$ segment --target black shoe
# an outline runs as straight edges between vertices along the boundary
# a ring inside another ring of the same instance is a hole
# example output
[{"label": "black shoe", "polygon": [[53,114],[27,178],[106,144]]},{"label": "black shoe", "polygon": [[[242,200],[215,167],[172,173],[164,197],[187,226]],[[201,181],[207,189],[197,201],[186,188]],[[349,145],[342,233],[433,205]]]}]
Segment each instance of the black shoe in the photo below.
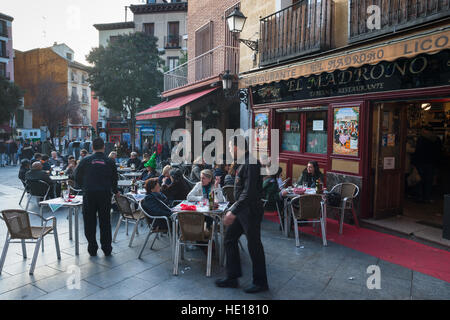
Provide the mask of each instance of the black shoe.
[{"label": "black shoe", "polygon": [[269,289],[267,285],[263,286],[256,285],[252,285],[252,286],[244,290],[244,292],[252,294],[253,293],[257,293],[262,292],[270,290]]},{"label": "black shoe", "polygon": [[88,249],[88,252],[90,256],[97,256],[97,249],[93,250],[94,249]]},{"label": "black shoe", "polygon": [[102,249],[102,251],[103,251],[105,256],[111,256],[112,250],[112,248],[108,249],[104,250],[106,249]]},{"label": "black shoe", "polygon": [[226,278],[224,279],[219,279],[215,281],[215,283],[217,287],[226,288],[237,288],[239,285],[239,283],[237,279],[232,279]]}]

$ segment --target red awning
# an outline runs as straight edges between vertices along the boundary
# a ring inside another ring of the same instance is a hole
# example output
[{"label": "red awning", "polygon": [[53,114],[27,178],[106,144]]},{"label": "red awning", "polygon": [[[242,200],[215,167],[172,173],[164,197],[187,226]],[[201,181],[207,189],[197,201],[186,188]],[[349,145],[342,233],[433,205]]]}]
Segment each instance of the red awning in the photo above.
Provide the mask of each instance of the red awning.
[{"label": "red awning", "polygon": [[218,89],[218,87],[212,88],[180,97],[171,100],[163,102],[157,105],[143,111],[137,114],[136,120],[145,120],[161,118],[175,117],[180,116],[180,108],[185,105],[208,94],[213,91]]}]

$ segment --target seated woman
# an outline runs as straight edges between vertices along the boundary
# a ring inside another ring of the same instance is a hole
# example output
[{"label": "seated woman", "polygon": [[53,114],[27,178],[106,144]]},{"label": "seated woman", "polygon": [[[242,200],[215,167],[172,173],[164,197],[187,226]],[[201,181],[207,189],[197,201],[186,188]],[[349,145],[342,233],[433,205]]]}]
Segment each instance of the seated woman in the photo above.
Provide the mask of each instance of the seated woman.
[{"label": "seated woman", "polygon": [[218,164],[215,166],[214,173],[215,180],[218,180],[220,185],[223,186],[224,186],[225,182],[225,177],[227,173],[228,169],[228,165],[224,164]]},{"label": "seated woman", "polygon": [[168,184],[166,179],[161,186],[161,191],[168,199],[171,202],[175,200],[185,200],[191,189],[188,183],[183,177],[183,175],[180,169],[174,168],[169,171],[170,179],[172,183]]},{"label": "seated woman", "polygon": [[26,180],[25,175],[30,169],[30,160],[26,159],[22,159],[21,162],[21,163],[18,176],[21,181],[25,187],[26,182],[24,181]]},{"label": "seated woman", "polygon": [[73,157],[69,157],[68,161],[68,165],[65,171],[65,173],[69,178],[70,180],[74,180],[74,172],[77,166],[77,164],[74,157],[72,156]]},{"label": "seated woman", "polygon": [[[145,186],[147,193],[146,197],[142,201],[142,207],[149,215],[156,216],[165,216],[169,218],[172,214],[171,210],[168,205],[168,199],[164,194],[160,192],[160,186],[158,182],[158,178],[151,178],[146,181]],[[153,228],[167,229],[167,224],[163,219],[158,219],[153,223]],[[149,225],[151,225],[151,221],[148,221]]]},{"label": "seated woman", "polygon": [[305,183],[306,184],[308,188],[315,188],[317,179],[318,179],[322,182],[324,181],[323,174],[320,172],[319,167],[317,161],[309,161],[306,168],[297,182],[297,184],[301,186]]},{"label": "seated woman", "polygon": [[156,154],[155,152],[152,156],[144,166],[147,170],[143,172],[141,176],[141,180],[145,181],[151,178],[158,178],[159,176],[158,172],[156,170]]},{"label": "seated woman", "polygon": [[145,169],[145,165],[148,161],[150,159],[150,155],[148,153],[144,153],[143,155],[143,159],[142,160],[137,168],[137,170],[141,170]]},{"label": "seated woman", "polygon": [[192,190],[187,196],[187,200],[195,202],[196,201],[201,201],[205,198],[209,199],[209,194],[214,191],[214,197],[219,202],[224,202],[225,200],[221,189],[218,182],[213,183],[213,175],[212,170],[206,169],[201,171],[200,178],[201,176],[201,181],[196,184]]},{"label": "seated woman", "polygon": [[161,186],[163,183],[164,182],[169,185],[171,184],[170,175],[170,170],[172,169],[170,165],[167,165],[163,168],[162,173],[159,177],[158,181]]}]

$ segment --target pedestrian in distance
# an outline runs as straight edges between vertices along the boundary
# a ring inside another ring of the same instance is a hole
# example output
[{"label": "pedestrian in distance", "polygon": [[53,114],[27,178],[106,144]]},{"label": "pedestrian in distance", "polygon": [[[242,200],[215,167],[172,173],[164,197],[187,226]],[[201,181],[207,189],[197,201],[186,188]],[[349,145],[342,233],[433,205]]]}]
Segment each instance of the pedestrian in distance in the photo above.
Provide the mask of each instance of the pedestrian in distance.
[{"label": "pedestrian in distance", "polygon": [[78,165],[74,174],[77,185],[81,187],[83,191],[83,214],[85,233],[86,238],[88,242],[88,251],[91,256],[97,256],[98,245],[96,239],[97,215],[98,214],[100,230],[100,241],[102,250],[106,256],[110,256],[112,251],[112,238],[110,212],[111,210],[111,192],[119,196],[117,183],[118,177],[116,166],[113,160],[104,155],[105,147],[104,141],[100,138],[96,138],[93,142],[93,154],[82,159]]}]

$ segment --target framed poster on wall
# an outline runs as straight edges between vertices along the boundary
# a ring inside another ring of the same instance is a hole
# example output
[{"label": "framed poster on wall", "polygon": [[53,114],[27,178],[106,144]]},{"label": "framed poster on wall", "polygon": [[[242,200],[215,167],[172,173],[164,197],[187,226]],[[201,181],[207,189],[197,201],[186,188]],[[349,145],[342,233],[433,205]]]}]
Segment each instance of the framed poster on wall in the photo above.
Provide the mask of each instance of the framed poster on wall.
[{"label": "framed poster on wall", "polygon": [[268,146],[268,126],[269,124],[268,113],[257,113],[259,114],[255,114],[254,127],[256,138],[256,149],[259,150],[267,150]]},{"label": "framed poster on wall", "polygon": [[339,107],[334,109],[334,115],[333,119],[334,123],[333,142],[333,154],[338,155],[354,156],[358,156],[359,123],[360,107]]}]

